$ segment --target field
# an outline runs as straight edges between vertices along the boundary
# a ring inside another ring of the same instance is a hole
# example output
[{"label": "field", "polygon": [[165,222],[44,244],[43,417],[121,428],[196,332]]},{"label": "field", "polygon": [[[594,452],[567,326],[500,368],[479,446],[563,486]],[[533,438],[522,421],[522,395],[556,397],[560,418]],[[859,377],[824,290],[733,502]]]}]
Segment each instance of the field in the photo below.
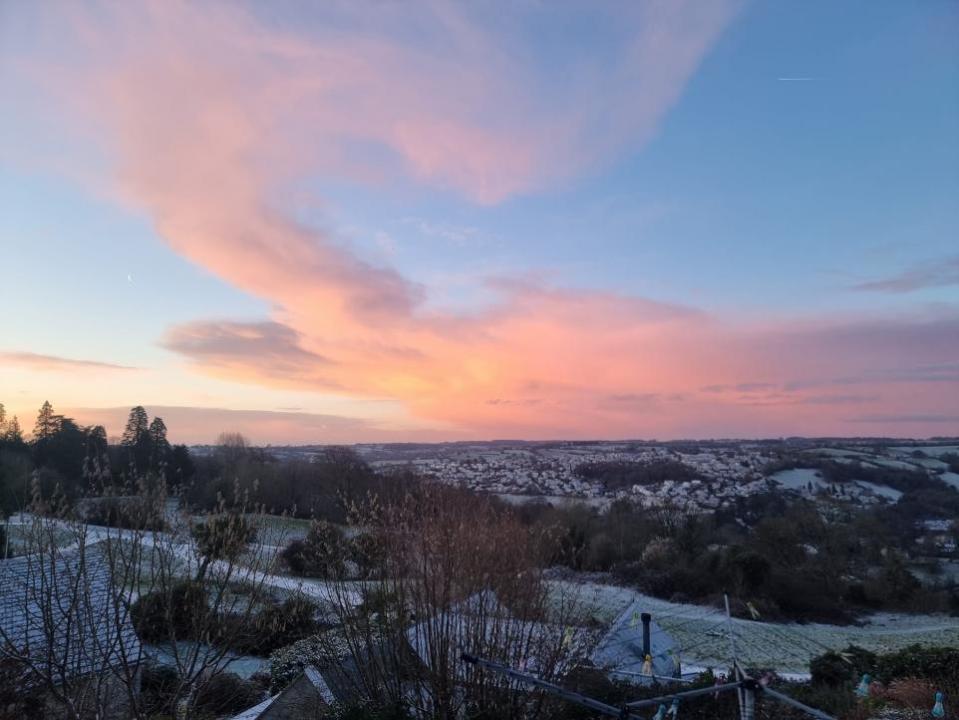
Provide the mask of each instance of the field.
[{"label": "field", "polygon": [[[731,622],[738,657],[747,667],[771,669],[796,678],[807,675],[809,660],[829,650],[840,650],[851,644],[879,652],[891,652],[916,643],[933,646],[959,646],[959,625],[954,618],[943,616],[882,613],[871,616],[861,625],[838,626],[818,623],[798,624],[767,623],[733,618]],[[629,603],[638,598],[660,626],[674,638],[682,649],[680,659],[685,669],[692,670],[711,667],[724,668],[729,666],[730,646],[726,615],[719,609],[660,600],[623,587],[593,583],[580,584],[564,581],[553,583],[558,594],[573,593],[595,619],[604,624],[612,621]]]}]

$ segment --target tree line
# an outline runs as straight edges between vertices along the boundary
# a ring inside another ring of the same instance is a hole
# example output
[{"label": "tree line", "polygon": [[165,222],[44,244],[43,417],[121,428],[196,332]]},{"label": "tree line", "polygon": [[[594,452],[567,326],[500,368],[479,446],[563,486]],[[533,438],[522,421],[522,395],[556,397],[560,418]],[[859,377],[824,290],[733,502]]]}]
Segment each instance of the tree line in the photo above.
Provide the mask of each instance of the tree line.
[{"label": "tree line", "polygon": [[110,444],[105,427],[101,425],[82,426],[74,419],[56,412],[49,401],[45,401],[38,412],[31,435],[26,438],[16,415],[8,419],[4,406],[0,402],[0,515],[5,516],[25,507],[35,490],[47,497],[57,494],[70,503],[80,497],[103,492],[105,488],[123,488],[144,477],[160,479],[174,486],[190,480],[195,472],[192,458],[187,446],[171,444],[167,437],[167,426],[161,417],[150,418],[142,405],[132,408],[119,443]]}]

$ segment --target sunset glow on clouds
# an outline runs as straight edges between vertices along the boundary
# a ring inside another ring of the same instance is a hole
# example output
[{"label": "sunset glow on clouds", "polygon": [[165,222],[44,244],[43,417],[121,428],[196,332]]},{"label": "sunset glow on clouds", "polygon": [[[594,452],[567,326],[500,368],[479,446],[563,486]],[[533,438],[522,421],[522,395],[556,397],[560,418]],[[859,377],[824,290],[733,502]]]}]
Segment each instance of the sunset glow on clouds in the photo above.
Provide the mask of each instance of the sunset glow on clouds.
[{"label": "sunset glow on clouds", "polygon": [[[464,4],[278,4],[270,18],[265,8],[232,3],[101,3],[4,9],[6,32],[18,38],[0,53],[7,99],[23,112],[4,132],[24,133],[30,114],[45,118],[31,127],[29,143],[6,152],[3,164],[15,173],[53,172],[128,215],[143,219],[169,251],[263,306],[259,314],[209,311],[198,293],[192,318],[169,318],[155,310],[162,327],[145,353],[148,363],[113,362],[120,336],[101,349],[52,341],[40,331],[7,333],[0,346],[0,400],[28,414],[45,397],[73,408],[87,422],[106,421],[116,432],[118,408],[139,403],[162,407],[172,434],[190,441],[210,441],[225,426],[241,428],[259,442],[348,441],[493,437],[730,437],[743,435],[944,435],[959,432],[959,280],[955,255],[939,258],[941,235],[938,224],[925,230],[940,239],[903,253],[897,270],[832,281],[835,306],[824,308],[816,297],[803,306],[768,304],[759,285],[750,305],[706,301],[693,283],[685,290],[679,273],[667,300],[596,280],[593,276],[557,279],[548,250],[488,273],[478,264],[463,268],[469,286],[483,299],[454,309],[439,302],[428,272],[411,273],[388,255],[375,256],[338,223],[337,201],[322,190],[330,179],[359,188],[391,205],[399,195],[421,205],[425,196],[435,214],[432,227],[456,227],[441,214],[474,214],[481,220],[603,180],[624,159],[651,155],[697,73],[706,69],[723,38],[748,21],[751,9],[733,1],[628,3],[589,11],[571,5],[491,5],[483,12]],[[641,269],[640,258],[582,247],[584,265],[630,263]],[[783,265],[779,271],[787,285],[793,274],[815,292],[818,268]],[[956,213],[935,206],[922,210],[936,222],[959,232]],[[2,227],[4,254],[19,253],[12,227]],[[93,372],[97,381],[63,390],[70,379]],[[53,137],[77,151],[49,156]],[[350,223],[373,223],[351,208]]]}]

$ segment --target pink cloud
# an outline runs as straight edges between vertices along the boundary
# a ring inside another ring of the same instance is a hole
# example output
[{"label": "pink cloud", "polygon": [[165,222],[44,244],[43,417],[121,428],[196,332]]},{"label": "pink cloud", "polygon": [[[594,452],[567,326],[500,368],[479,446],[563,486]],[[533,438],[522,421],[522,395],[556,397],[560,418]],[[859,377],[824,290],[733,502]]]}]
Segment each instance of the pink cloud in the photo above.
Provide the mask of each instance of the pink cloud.
[{"label": "pink cloud", "polygon": [[[691,308],[609,293],[564,290],[529,281],[493,280],[499,302],[470,316],[428,311],[423,302],[428,291],[393,270],[362,261],[330,231],[297,223],[285,199],[303,177],[330,176],[383,184],[404,176],[489,204],[559,183],[648,142],[702,60],[735,15],[737,3],[703,0],[633,3],[595,11],[613,32],[602,56],[572,48],[564,61],[565,82],[547,84],[514,28],[534,26],[536,18],[491,18],[467,5],[379,6],[375,15],[353,4],[328,6],[334,18],[302,32],[263,21],[239,4],[169,2],[82,4],[60,18],[39,10],[46,44],[72,60],[56,67],[43,57],[25,59],[29,75],[90,128],[110,157],[109,187],[124,203],[151,216],[158,233],[174,250],[277,308],[268,322],[197,322],[171,329],[162,342],[206,373],[267,385],[322,390],[401,400],[414,414],[485,436],[599,436],[827,433],[848,430],[852,395],[869,398],[870,416],[943,415],[956,398],[955,384],[884,381],[883,374],[941,365],[956,356],[957,323],[952,316],[931,325],[905,320],[780,321],[767,327],[740,327]],[[860,382],[856,393],[822,390],[844,378]],[[750,388],[777,387],[758,405]]]},{"label": "pink cloud", "polygon": [[79,359],[21,351],[0,352],[0,362],[33,370],[50,371],[131,371],[139,368],[106,362],[83,359]]}]

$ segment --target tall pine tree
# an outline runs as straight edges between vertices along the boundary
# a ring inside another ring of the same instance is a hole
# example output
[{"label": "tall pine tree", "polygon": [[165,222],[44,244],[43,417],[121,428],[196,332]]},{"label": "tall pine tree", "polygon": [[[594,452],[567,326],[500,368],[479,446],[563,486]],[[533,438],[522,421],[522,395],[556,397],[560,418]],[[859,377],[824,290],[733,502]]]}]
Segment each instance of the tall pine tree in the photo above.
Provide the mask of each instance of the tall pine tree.
[{"label": "tall pine tree", "polygon": [[38,413],[33,433],[33,439],[35,443],[49,438],[56,433],[59,423],[59,416],[55,415],[52,406],[49,401],[45,401]]},{"label": "tall pine tree", "polygon": [[151,468],[158,472],[167,461],[170,450],[170,446],[167,437],[167,428],[161,417],[155,417],[149,427],[149,432],[151,452]]},{"label": "tall pine tree", "polygon": [[148,433],[148,416],[146,411],[141,405],[131,408],[127,423],[121,439],[121,444],[126,447],[135,447],[140,440]]},{"label": "tall pine tree", "polygon": [[149,420],[146,410],[141,406],[136,406],[131,409],[127,423],[121,441],[122,446],[126,449],[128,463],[135,472],[144,472],[149,469],[151,460],[151,441],[149,429]]},{"label": "tall pine tree", "polygon": [[15,414],[10,422],[6,426],[3,439],[9,443],[18,445],[23,443],[22,431],[19,422],[18,418]]}]

